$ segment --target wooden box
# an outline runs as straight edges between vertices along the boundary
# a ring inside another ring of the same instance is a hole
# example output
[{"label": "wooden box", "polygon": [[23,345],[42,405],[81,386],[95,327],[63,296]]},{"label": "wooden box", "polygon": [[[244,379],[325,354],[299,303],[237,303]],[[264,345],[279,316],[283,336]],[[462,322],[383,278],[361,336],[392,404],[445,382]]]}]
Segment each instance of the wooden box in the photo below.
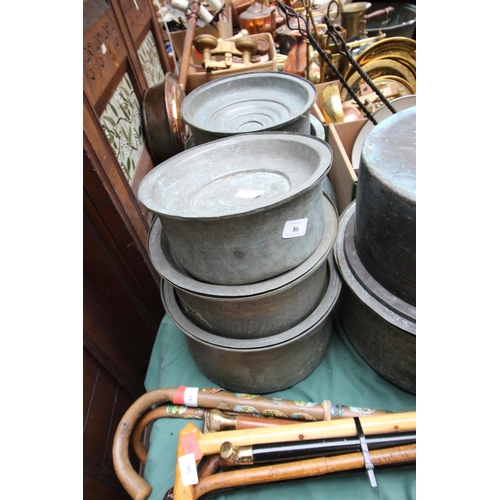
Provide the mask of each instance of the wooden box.
[{"label": "wooden box", "polygon": [[[256,63],[244,68],[230,69],[218,69],[208,73],[201,65],[202,61],[201,55],[193,47],[186,85],[186,95],[201,85],[220,78],[247,72],[266,71],[277,71],[276,52],[274,43],[272,37],[269,33],[263,33],[261,34],[249,35],[250,38],[255,40],[263,37],[269,44],[270,48],[268,53],[269,59],[268,61]],[[172,44],[179,60],[182,54],[185,31],[180,31],[171,33]],[[204,28],[198,28],[195,33],[195,37],[203,33],[208,33],[218,37],[218,32],[214,27],[210,25]]]}]

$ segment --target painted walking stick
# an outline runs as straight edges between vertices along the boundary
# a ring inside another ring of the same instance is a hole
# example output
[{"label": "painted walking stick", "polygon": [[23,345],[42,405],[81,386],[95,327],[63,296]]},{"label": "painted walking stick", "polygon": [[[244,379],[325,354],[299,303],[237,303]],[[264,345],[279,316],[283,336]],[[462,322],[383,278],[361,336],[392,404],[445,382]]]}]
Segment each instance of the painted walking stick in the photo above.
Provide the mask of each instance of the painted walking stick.
[{"label": "painted walking stick", "polygon": [[150,391],[139,398],[131,407],[142,414],[156,404],[172,403],[176,405],[187,406],[196,408],[217,409],[227,412],[249,414],[269,417],[311,421],[326,420],[342,417],[348,417],[386,414],[391,413],[383,410],[356,407],[334,404],[327,400],[320,403],[297,400],[289,400],[252,394],[230,392],[220,388],[205,388],[201,389],[190,387],[181,386],[177,388],[163,388]]}]

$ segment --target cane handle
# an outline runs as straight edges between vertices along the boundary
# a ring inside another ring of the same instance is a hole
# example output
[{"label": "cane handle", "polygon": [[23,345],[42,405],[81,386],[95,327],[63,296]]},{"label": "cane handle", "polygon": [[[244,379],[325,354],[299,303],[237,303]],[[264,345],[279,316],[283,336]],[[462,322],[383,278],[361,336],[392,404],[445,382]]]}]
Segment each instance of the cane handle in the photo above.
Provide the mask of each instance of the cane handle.
[{"label": "cane handle", "polygon": [[175,389],[158,389],[144,394],[131,405],[122,418],[117,428],[113,443],[112,453],[113,463],[116,475],[127,492],[134,500],[145,500],[149,495],[152,488],[133,468],[130,462],[129,453],[129,446],[131,434],[136,423],[144,412],[151,408],[154,405],[166,401],[172,401]]},{"label": "cane handle", "polygon": [[129,495],[135,500],[145,500],[149,495],[152,488],[131,466],[128,454],[128,444],[132,427],[126,422],[122,421],[117,430],[113,444],[113,460],[115,471],[121,483]]},{"label": "cane handle", "polygon": [[[193,485],[183,485],[179,463],[179,459],[184,453],[182,442],[187,435],[194,432],[196,437],[196,441],[199,442],[199,437],[201,433],[199,429],[191,423],[189,423],[180,431],[179,436],[177,452],[177,459],[175,471],[174,490],[174,500],[192,500],[194,497],[194,489]],[[197,460],[196,463],[199,464],[200,460]]]},{"label": "cane handle", "polygon": [[157,407],[142,416],[138,421],[134,427],[131,439],[133,449],[136,455],[144,466],[146,463],[148,452],[143,442],[143,432],[149,423],[160,418],[164,418],[169,416],[166,412],[164,407]]}]

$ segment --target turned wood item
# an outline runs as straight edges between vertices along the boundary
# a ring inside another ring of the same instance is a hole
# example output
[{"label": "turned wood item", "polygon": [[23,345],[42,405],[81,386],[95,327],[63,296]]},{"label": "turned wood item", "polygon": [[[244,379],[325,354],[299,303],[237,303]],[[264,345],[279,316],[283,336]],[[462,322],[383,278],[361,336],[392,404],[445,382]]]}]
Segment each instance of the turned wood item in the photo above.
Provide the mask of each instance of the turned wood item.
[{"label": "turned wood item", "polygon": [[[357,452],[331,457],[303,460],[287,463],[262,467],[250,468],[243,470],[236,470],[209,475],[204,474],[193,488],[192,496],[178,496],[174,486],[174,500],[183,499],[187,500],[197,499],[206,494],[217,490],[281,481],[310,477],[359,469],[363,469],[365,464],[362,452]],[[370,460],[374,466],[401,465],[410,464],[416,461],[416,444],[406,445],[407,446],[394,447],[371,451]]]}]

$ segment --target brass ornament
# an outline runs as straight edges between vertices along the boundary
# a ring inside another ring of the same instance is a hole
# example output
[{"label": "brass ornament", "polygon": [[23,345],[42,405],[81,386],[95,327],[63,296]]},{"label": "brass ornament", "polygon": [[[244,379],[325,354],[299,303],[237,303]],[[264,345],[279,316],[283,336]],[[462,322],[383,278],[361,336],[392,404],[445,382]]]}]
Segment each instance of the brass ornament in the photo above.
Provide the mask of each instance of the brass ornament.
[{"label": "brass ornament", "polygon": [[321,90],[321,97],[322,105],[321,110],[327,125],[331,123],[340,123],[344,121],[344,116],[342,107],[342,103],[338,86],[334,83],[331,83]]},{"label": "brass ornament", "polygon": [[376,42],[368,47],[360,54],[356,57],[356,61],[362,66],[371,60],[383,57],[390,57],[394,58],[395,54],[405,55],[411,59],[416,61],[416,41],[410,38],[402,37],[389,37]]},{"label": "brass ornament", "polygon": [[[416,80],[412,72],[404,65],[392,59],[375,59],[362,66],[363,71],[365,72],[372,81],[378,77],[391,75],[399,77],[405,80],[416,90]],[[348,86],[357,94],[359,93],[361,84],[365,82],[364,78],[356,71],[347,81]],[[348,93],[347,89],[343,88],[341,92],[341,97],[342,101],[346,100]]]}]

